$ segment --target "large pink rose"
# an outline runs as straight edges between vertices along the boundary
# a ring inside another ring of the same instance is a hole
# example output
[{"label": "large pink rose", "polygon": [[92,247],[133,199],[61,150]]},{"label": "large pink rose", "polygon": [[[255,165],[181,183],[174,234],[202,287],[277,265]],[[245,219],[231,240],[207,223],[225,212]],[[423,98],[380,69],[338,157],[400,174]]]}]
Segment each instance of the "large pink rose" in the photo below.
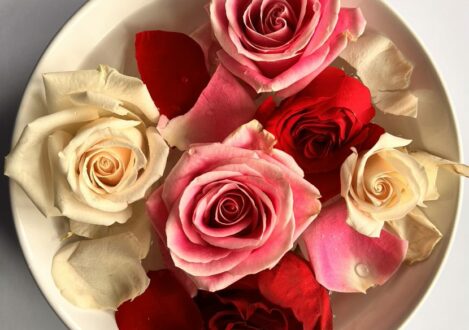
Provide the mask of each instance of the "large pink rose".
[{"label": "large pink rose", "polygon": [[363,33],[366,23],[359,8],[340,8],[340,0],[212,0],[210,8],[211,21],[214,34],[223,49],[218,52],[218,57],[223,65],[235,75],[248,83],[259,93],[264,92],[280,91],[280,96],[290,96],[303,88],[310,82],[327,66],[333,61],[346,46],[349,39],[355,40]]},{"label": "large pink rose", "polygon": [[258,122],[253,121],[243,126],[221,143],[193,145],[182,157],[169,174],[164,184],[153,193],[147,202],[147,210],[158,234],[169,250],[172,261],[179,268],[186,272],[200,289],[214,291],[222,289],[248,274],[253,274],[275,266],[285,253],[293,247],[294,243],[320,211],[319,192],[315,187],[303,179],[303,172],[291,157],[281,151],[272,148],[275,141],[271,134],[263,130]]}]

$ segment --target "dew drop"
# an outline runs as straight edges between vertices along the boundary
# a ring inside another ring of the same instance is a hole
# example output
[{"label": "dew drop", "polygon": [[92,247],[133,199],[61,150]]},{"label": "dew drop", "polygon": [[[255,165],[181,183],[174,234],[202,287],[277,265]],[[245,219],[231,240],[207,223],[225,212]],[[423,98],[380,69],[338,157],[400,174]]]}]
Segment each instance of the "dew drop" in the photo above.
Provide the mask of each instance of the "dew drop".
[{"label": "dew drop", "polygon": [[355,267],[355,271],[358,276],[364,278],[368,276],[369,276],[370,272],[369,268],[364,264],[360,263],[358,263]]}]

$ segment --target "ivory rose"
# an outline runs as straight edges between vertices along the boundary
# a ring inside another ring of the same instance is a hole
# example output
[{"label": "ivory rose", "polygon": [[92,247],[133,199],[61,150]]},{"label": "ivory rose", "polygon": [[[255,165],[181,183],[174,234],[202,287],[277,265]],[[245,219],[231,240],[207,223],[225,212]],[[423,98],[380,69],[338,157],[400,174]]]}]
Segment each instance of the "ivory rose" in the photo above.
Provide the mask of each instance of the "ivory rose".
[{"label": "ivory rose", "polygon": [[211,0],[210,13],[213,32],[222,49],[218,53],[219,61],[233,74],[246,82],[258,92],[278,92],[282,96],[289,96],[300,90],[310,82],[340,54],[350,40],[355,40],[363,33],[366,23],[359,8],[341,8],[340,0],[251,0],[247,1],[227,0]]},{"label": "ivory rose", "polygon": [[256,121],[252,121],[238,129],[222,143],[192,145],[175,166],[167,177],[163,185],[154,192],[147,201],[147,209],[157,233],[168,248],[175,266],[185,271],[200,289],[214,291],[222,289],[243,277],[275,266],[285,253],[292,248],[295,241],[313,220],[320,211],[319,192],[315,187],[303,179],[303,172],[291,157],[279,150],[273,148],[276,139]]},{"label": "ivory rose", "polygon": [[411,141],[385,133],[370,150],[358,154],[356,151],[347,158],[341,168],[341,194],[347,203],[348,211],[347,223],[359,232],[370,237],[379,237],[382,228],[386,222],[403,218],[418,206],[422,206],[428,191],[429,186],[427,177],[424,167],[409,154],[397,149],[407,146]]},{"label": "ivory rose", "polygon": [[15,147],[7,158],[5,172],[22,187],[43,214],[47,216],[64,216],[75,221],[99,225],[108,225],[125,222],[132,216],[132,204],[144,197],[147,191],[161,176],[165,168],[168,148],[155,126],[160,115],[145,86],[139,79],[122,75],[115,70],[101,65],[97,70],[90,70],[44,74],[44,81],[48,115],[37,119],[27,125]]}]

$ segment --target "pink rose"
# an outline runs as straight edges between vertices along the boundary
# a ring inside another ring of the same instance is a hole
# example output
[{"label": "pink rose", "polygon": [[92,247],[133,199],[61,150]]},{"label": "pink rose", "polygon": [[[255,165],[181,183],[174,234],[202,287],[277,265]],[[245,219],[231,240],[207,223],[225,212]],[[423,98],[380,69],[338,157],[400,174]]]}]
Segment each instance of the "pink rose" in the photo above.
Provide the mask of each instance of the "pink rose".
[{"label": "pink rose", "polygon": [[281,96],[290,96],[303,88],[310,82],[327,66],[333,61],[346,46],[349,39],[355,40],[363,33],[366,23],[359,8],[340,8],[340,0],[212,0],[210,8],[211,21],[214,34],[222,48],[218,53],[218,57],[222,64],[236,76],[245,81],[259,93],[264,92],[280,91]]},{"label": "pink rose", "polygon": [[192,145],[171,171],[164,184],[153,193],[147,202],[147,209],[156,231],[169,250],[172,261],[179,268],[186,272],[200,289],[214,291],[222,289],[243,277],[275,266],[285,253],[291,249],[298,238],[320,211],[319,192],[315,187],[303,179],[303,172],[289,155],[272,147],[275,141],[271,134],[263,130],[258,121],[253,121],[238,129],[222,143]]}]

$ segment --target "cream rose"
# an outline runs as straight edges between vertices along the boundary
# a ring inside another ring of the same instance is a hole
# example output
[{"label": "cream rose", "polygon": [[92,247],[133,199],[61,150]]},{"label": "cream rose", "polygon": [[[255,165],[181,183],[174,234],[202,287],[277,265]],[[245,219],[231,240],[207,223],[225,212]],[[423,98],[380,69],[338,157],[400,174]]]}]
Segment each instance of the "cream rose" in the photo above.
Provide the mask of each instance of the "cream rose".
[{"label": "cream rose", "polygon": [[6,160],[5,173],[22,187],[43,214],[47,216],[64,216],[72,220],[85,223],[108,226],[114,223],[124,223],[131,217],[133,203],[143,198],[148,190],[163,174],[169,149],[155,127],[159,117],[159,113],[145,86],[139,79],[122,75],[115,70],[106,66],[101,66],[96,70],[44,74],[44,82],[48,115],[39,118],[27,125],[18,142]]},{"label": "cream rose", "polygon": [[382,228],[386,222],[403,218],[418,206],[424,206],[423,202],[429,189],[427,176],[424,167],[409,154],[399,149],[408,145],[411,141],[385,133],[380,138],[373,148],[359,155],[355,150],[346,160],[341,167],[341,194],[346,201],[348,209],[348,216],[347,223],[359,232],[370,237],[379,237]]}]

